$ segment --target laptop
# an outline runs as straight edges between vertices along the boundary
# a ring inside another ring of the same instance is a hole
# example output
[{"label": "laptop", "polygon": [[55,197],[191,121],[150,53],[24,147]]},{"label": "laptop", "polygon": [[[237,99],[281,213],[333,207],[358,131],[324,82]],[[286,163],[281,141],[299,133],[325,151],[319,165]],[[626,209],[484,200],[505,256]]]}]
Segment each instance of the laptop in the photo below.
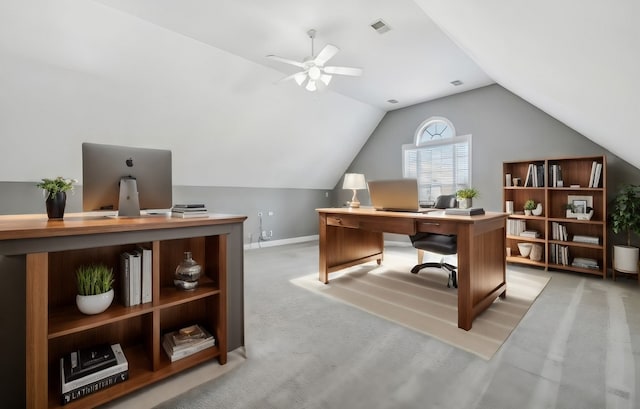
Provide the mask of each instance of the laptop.
[{"label": "laptop", "polygon": [[435,208],[421,208],[419,204],[418,193],[418,185],[416,179],[399,179],[395,180],[381,180],[368,182],[368,187],[372,205],[377,210],[389,211],[418,212],[423,213],[440,210]]}]

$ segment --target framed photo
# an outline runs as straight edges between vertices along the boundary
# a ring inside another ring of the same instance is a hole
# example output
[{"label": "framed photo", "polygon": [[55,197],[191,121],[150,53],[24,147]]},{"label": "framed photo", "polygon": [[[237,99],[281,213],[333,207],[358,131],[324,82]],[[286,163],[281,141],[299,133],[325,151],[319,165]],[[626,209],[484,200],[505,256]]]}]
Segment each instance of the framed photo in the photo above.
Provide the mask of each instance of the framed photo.
[{"label": "framed photo", "polygon": [[583,218],[588,213],[586,208],[592,208],[593,204],[593,196],[580,196],[568,195],[568,204],[566,212],[566,218]]}]

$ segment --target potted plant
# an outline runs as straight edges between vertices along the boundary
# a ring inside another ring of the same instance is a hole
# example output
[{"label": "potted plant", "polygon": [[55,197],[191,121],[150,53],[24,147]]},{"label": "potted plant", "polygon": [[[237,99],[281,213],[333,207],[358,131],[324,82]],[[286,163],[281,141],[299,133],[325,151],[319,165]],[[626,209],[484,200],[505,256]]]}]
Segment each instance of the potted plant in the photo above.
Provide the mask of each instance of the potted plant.
[{"label": "potted plant", "polygon": [[101,313],[107,309],[113,300],[114,295],[114,291],[112,287],[114,281],[113,270],[104,264],[81,265],[76,271],[77,286],[78,294],[76,297],[76,304],[81,312],[89,315]]},{"label": "potted plant", "polygon": [[73,189],[73,184],[78,182],[76,179],[66,179],[62,177],[57,177],[54,179],[43,178],[40,182],[36,184],[36,187],[41,188],[46,195],[46,208],[49,219],[63,219],[66,205],[66,192]]},{"label": "potted plant", "polygon": [[534,200],[533,199],[529,199],[525,202],[524,207],[524,209],[525,215],[530,216],[532,213],[532,209],[533,211],[536,207],[536,204]]},{"label": "potted plant", "polygon": [[626,245],[614,245],[613,252],[613,268],[618,271],[630,273],[638,273],[638,263],[639,249],[631,244],[631,233],[640,234],[640,186],[631,184],[628,184],[623,186],[614,199],[612,209],[610,213],[612,231],[617,234],[621,232],[626,234]]},{"label": "potted plant", "polygon": [[459,208],[467,209],[465,208],[471,208],[472,204],[472,199],[479,196],[479,192],[474,188],[465,188],[457,191],[456,195],[458,199],[458,204]]}]

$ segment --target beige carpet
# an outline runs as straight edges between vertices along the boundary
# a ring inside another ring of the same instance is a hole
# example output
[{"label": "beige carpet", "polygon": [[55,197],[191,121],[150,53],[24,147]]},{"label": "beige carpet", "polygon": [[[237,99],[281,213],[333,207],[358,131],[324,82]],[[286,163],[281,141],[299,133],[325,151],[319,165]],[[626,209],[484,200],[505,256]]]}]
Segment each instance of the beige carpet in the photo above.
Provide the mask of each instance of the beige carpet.
[{"label": "beige carpet", "polygon": [[320,282],[316,273],[291,280],[291,282],[306,289],[357,307],[365,311],[435,338],[488,360],[492,357],[509,336],[549,281],[550,277],[545,273],[534,275],[511,270],[507,267],[507,299],[497,299],[493,305],[474,320],[472,330],[465,331],[457,327],[457,289],[446,288],[447,275],[439,269],[424,269],[417,275],[409,273],[413,261],[400,257],[390,257],[385,254],[385,262],[381,267],[371,263],[350,268],[338,273],[331,274],[329,284],[325,285]]}]

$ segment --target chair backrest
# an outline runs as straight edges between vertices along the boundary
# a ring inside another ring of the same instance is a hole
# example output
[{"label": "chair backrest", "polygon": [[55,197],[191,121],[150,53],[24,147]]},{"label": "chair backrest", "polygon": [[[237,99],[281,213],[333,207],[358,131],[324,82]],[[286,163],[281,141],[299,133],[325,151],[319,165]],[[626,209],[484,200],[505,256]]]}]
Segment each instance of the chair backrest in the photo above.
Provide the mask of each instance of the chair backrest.
[{"label": "chair backrest", "polygon": [[434,207],[439,209],[454,208],[456,207],[456,195],[441,195],[437,197]]}]

